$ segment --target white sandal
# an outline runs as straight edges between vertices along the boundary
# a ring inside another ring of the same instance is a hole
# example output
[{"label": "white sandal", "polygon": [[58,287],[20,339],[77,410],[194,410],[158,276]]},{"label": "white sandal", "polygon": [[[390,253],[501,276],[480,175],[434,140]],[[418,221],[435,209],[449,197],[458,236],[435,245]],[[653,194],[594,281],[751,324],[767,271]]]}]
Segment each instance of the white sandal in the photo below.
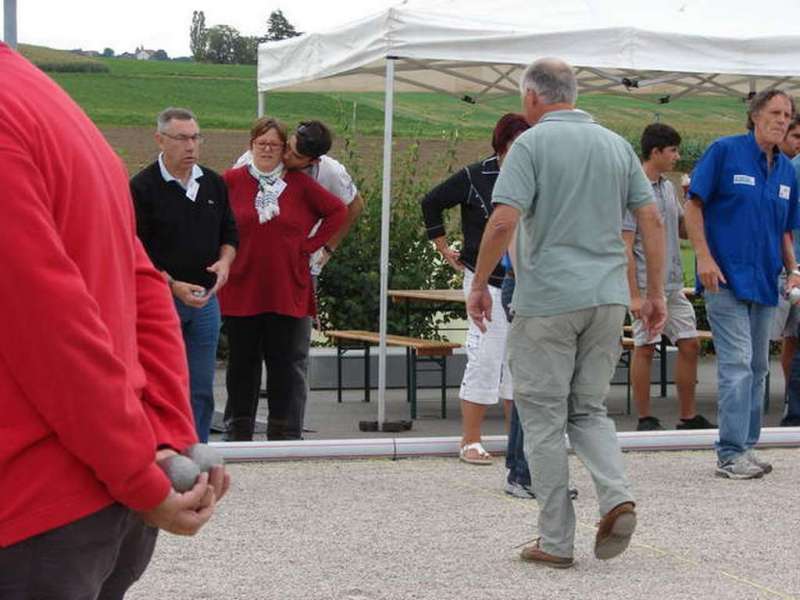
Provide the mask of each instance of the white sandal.
[{"label": "white sandal", "polygon": [[[459,456],[460,460],[466,463],[476,465],[489,465],[493,464],[492,456],[485,450],[480,442],[475,442],[461,447]],[[475,457],[471,457],[467,455],[473,450],[479,456]]]}]

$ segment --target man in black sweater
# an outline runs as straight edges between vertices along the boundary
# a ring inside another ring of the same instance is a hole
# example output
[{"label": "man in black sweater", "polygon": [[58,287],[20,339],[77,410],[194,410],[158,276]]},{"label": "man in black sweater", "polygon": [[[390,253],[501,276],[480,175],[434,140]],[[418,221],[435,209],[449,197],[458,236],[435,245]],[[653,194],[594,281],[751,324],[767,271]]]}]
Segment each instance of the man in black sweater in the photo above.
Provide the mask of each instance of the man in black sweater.
[{"label": "man in black sweater", "polygon": [[196,118],[190,110],[169,107],[160,113],[157,120],[156,140],[161,150],[157,160],[132,178],[131,185],[137,221],[137,232],[155,266],[162,272],[170,287],[181,322],[189,367],[191,400],[197,433],[202,443],[207,441],[214,409],[213,382],[220,323],[220,313],[216,293],[225,283],[238,246],[238,234],[234,217],[229,204],[225,183],[218,174],[197,164],[202,138]]}]

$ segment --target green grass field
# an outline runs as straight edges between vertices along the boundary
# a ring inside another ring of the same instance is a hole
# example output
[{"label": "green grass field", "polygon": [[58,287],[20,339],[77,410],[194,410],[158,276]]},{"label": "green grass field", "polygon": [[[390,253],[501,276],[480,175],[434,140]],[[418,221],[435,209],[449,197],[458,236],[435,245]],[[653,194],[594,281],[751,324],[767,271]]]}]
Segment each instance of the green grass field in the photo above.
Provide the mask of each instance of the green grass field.
[{"label": "green grass field", "polygon": [[[198,114],[205,128],[247,129],[256,113],[255,66],[223,65],[114,59],[98,59],[99,63],[108,67],[108,73],[50,73],[99,125],[151,126],[154,114],[167,105],[189,106]],[[685,98],[666,105],[659,105],[652,96],[586,94],[579,99],[579,106],[593,114],[598,121],[634,140],[645,124],[658,120],[670,123],[684,133],[688,143],[703,145],[716,136],[741,131],[744,118],[744,105],[739,99],[724,97]],[[445,137],[457,129],[460,136],[469,139],[484,138],[501,112],[520,110],[517,97],[498,98],[474,106],[449,96],[425,92],[403,92],[396,95],[396,116],[394,124],[397,136],[430,139]],[[381,135],[383,130],[383,93],[309,93],[276,91],[267,95],[267,112],[290,123],[314,117],[334,124],[340,129],[346,126],[362,135]]]}]

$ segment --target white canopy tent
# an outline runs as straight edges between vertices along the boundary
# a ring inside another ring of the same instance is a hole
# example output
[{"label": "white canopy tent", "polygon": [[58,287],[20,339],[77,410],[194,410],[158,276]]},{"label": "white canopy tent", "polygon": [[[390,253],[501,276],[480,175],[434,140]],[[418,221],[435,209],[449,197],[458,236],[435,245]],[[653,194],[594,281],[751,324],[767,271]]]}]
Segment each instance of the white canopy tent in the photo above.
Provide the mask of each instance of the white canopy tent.
[{"label": "white canopy tent", "polygon": [[363,89],[365,74],[385,78],[385,122],[383,168],[379,376],[378,389],[378,421],[385,422],[386,329],[393,103],[395,84],[454,94],[469,102],[479,102],[489,96],[516,94],[519,72],[536,57],[557,56],[575,66],[581,91],[656,92],[664,103],[688,94],[730,94],[744,96],[772,86],[792,91],[800,86],[800,34],[792,25],[800,21],[800,3],[785,3],[775,10],[762,10],[750,0],[663,0],[654,4],[637,0],[561,0],[557,2],[506,0],[409,0],[334,30],[259,45],[257,89],[260,115],[265,112],[267,91],[318,82],[315,89],[336,90]]}]

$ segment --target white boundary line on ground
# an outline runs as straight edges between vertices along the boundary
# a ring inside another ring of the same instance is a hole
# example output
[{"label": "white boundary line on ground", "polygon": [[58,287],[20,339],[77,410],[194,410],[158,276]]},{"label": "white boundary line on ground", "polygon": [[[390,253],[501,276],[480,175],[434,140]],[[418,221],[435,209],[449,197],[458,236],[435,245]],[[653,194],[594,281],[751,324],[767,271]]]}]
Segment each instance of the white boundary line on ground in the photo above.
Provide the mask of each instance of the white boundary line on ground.
[{"label": "white boundary line on ground", "polygon": [[[394,437],[359,439],[278,441],[274,442],[214,442],[210,444],[222,453],[227,462],[337,458],[341,459],[360,458],[397,458],[431,456],[458,456],[460,437]],[[711,450],[717,437],[717,430],[674,431],[620,432],[616,435],[623,451],[694,450]],[[775,447],[800,447],[800,427],[774,428],[763,428],[758,448]],[[483,445],[490,452],[501,454],[506,451],[507,437],[503,435],[483,437]]]}]

